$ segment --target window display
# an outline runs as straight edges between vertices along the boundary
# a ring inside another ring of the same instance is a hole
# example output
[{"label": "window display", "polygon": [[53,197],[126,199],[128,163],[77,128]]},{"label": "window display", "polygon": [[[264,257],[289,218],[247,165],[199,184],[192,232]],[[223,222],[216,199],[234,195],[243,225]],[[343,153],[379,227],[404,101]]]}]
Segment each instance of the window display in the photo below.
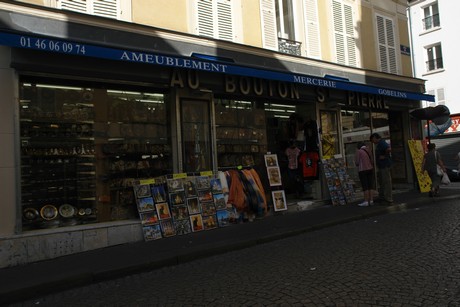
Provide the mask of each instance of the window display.
[{"label": "window display", "polygon": [[216,99],[215,108],[216,131],[218,158],[218,162],[219,168],[234,167],[239,165],[246,166],[263,165],[263,156],[267,151],[266,118],[264,108],[256,108],[256,103],[247,101],[243,101]]},{"label": "window display", "polygon": [[171,169],[168,117],[163,94],[149,93],[134,91],[111,90],[104,87],[66,86],[51,82],[21,82],[20,87],[20,97],[21,195],[24,230],[75,225],[79,224],[133,218],[137,216],[136,204],[132,189],[132,182],[137,178],[161,175]]}]

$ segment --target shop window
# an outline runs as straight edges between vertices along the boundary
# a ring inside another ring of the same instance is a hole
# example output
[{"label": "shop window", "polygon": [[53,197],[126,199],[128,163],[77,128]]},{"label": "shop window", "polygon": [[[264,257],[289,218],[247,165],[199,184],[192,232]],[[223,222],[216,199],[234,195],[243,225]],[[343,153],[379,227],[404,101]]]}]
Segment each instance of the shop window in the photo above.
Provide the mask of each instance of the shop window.
[{"label": "shop window", "polygon": [[182,100],[181,105],[182,142],[183,148],[183,168],[185,172],[194,172],[207,171],[212,169],[211,147],[212,148],[210,129],[209,101],[205,100]]},{"label": "shop window", "polygon": [[216,134],[217,156],[218,167],[221,169],[233,168],[239,165],[245,167],[257,165],[264,164],[263,155],[267,153],[267,139],[265,111],[263,107],[260,108],[256,107],[256,103],[250,101],[215,99],[215,106]]},{"label": "shop window", "polygon": [[[353,180],[357,183],[359,182],[358,171],[354,163],[354,159],[358,143],[363,142],[372,148],[369,139],[371,132],[371,124],[370,113],[369,111],[347,110],[341,110],[341,119],[343,134],[343,141],[345,153],[345,159],[347,166],[347,172]],[[361,188],[358,184],[356,188]]]},{"label": "shop window", "polygon": [[321,111],[320,114],[321,123],[320,127],[321,131],[321,138],[322,154],[325,159],[332,157],[336,154],[340,153],[339,149],[338,128],[338,122],[337,113],[334,111]]},{"label": "shop window", "polygon": [[136,179],[158,176],[172,171],[169,120],[164,94],[159,93],[83,86],[66,86],[49,83],[32,83],[22,82],[20,86],[21,185],[21,194],[24,230],[74,225],[88,223],[127,219],[138,217],[132,186]]}]

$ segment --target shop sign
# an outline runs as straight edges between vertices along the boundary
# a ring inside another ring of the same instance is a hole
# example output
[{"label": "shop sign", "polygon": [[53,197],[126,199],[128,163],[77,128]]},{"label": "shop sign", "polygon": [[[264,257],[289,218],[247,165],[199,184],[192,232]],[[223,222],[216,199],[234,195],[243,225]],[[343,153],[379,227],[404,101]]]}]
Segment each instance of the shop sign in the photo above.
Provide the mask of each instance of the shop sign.
[{"label": "shop sign", "polygon": [[377,109],[382,110],[389,109],[388,105],[387,105],[383,96],[363,93],[353,92],[347,92],[347,96],[346,105],[351,106],[359,107],[369,109]]},{"label": "shop sign", "polygon": [[174,68],[182,68],[194,70],[220,73],[286,82],[303,85],[315,86],[319,87],[373,94],[395,97],[404,99],[434,101],[434,96],[425,94],[388,89],[376,87],[344,81],[328,80],[327,78],[315,77],[296,73],[275,71],[241,66],[232,64],[195,59],[191,57],[176,56],[111,48],[44,37],[36,37],[0,32],[0,45],[6,46],[73,55],[83,56],[128,62],[141,63],[156,65]]}]

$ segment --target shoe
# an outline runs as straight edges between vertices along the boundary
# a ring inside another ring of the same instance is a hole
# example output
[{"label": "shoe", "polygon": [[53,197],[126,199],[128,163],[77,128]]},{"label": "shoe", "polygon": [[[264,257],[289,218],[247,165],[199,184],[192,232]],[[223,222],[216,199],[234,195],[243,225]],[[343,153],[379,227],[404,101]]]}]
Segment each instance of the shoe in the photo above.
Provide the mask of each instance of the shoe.
[{"label": "shoe", "polygon": [[358,204],[358,206],[362,207],[367,206],[369,205],[367,201],[365,201],[363,202]]}]

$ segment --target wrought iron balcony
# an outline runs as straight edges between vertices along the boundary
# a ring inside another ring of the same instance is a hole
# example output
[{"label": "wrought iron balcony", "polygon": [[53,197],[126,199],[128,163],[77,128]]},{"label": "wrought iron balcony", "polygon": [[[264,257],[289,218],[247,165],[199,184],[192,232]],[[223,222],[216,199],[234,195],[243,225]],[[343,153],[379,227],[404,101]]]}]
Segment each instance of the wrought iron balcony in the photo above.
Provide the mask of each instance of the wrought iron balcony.
[{"label": "wrought iron balcony", "polygon": [[435,14],[431,16],[429,16],[427,17],[422,20],[423,22],[424,30],[428,30],[435,27],[439,27],[440,25],[440,21],[439,14]]},{"label": "wrought iron balcony", "polygon": [[287,39],[282,38],[278,38],[278,48],[280,52],[299,56],[301,55],[301,42],[299,42]]},{"label": "wrought iron balcony", "polygon": [[442,57],[440,58],[435,59],[427,61],[426,60],[427,70],[427,71],[431,71],[444,68],[443,67],[443,61]]}]

